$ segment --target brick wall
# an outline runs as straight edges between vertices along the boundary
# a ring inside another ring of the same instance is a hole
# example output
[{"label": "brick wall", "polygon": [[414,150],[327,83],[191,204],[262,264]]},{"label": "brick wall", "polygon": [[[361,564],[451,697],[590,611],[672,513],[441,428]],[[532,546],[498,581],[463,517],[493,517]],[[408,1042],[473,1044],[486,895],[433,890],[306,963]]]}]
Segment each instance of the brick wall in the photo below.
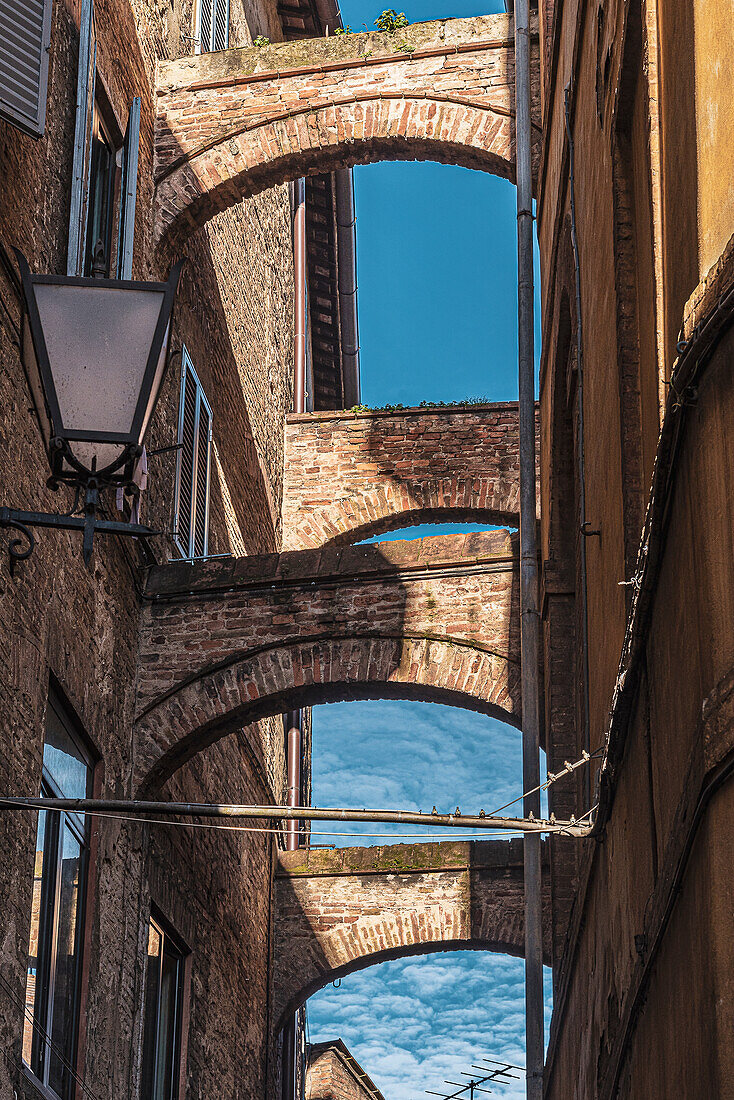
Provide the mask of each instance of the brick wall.
[{"label": "brick wall", "polygon": [[345,36],[245,50],[223,57],[214,55],[162,65],[159,75],[156,139],[158,237],[182,237],[239,198],[310,172],[325,172],[348,164],[380,159],[428,159],[458,163],[512,178],[514,171],[513,126],[514,51],[511,20],[503,15],[417,24],[391,35],[376,33]]},{"label": "brick wall", "polygon": [[[286,1016],[317,989],[346,974],[386,959],[434,951],[480,947],[521,956],[524,952],[523,866],[522,841],[446,841],[435,843],[281,853],[275,881],[273,1000],[275,1022]],[[546,958],[550,953],[550,924],[546,922]]]},{"label": "brick wall", "polygon": [[[80,1074],[95,1096],[138,1096],[146,924],[151,898],[193,951],[187,1085],[189,1095],[244,1095],[243,1089],[264,1093],[270,840],[100,821],[94,825],[99,851],[89,874],[89,934]],[[282,187],[231,208],[189,239],[171,344],[186,343],[214,411],[210,550],[264,553],[279,549],[284,415],[291,405],[292,275],[288,195]],[[132,770],[132,728],[139,621],[138,574],[142,560],[133,544],[99,539],[90,573],[82,565],[78,538],[41,530],[33,557],[10,580],[5,553],[9,532],[0,539],[0,598],[3,610],[0,650],[0,791],[37,795],[40,785],[45,707],[50,674],[55,676],[101,760],[98,781],[101,795],[129,795]],[[0,235],[5,244],[21,247],[35,271],[65,272],[74,125],[79,0],[54,0],[46,136],[37,142],[0,121]],[[153,85],[157,60],[192,50],[192,4],[149,0],[96,0],[99,86],[104,87],[119,128],[124,131],[130,99],[143,96],[134,276],[164,278],[169,261],[152,255]],[[29,815],[0,817],[0,904],[5,926],[0,961],[12,993],[0,988],[0,1096],[34,1096],[19,1068],[24,980],[30,918],[35,823]],[[12,283],[0,272],[0,445],[3,455],[3,506],[61,511],[71,504],[65,491],[54,495],[45,486],[47,472],[14,339],[20,304]],[[165,792],[189,800],[281,800],[284,785],[282,724],[276,719],[231,736],[179,771]],[[170,454],[152,458],[142,520],[165,531],[172,528],[174,460]],[[180,384],[173,360],[150,435],[151,449],[175,442]],[[274,3],[244,5],[232,0],[233,42],[240,45],[255,34],[279,25]],[[153,544],[161,561],[173,550],[169,539]],[[232,1015],[232,1003],[242,1004],[247,1027]],[[207,1053],[215,1044],[225,1057],[216,1066]]]},{"label": "brick wall", "polygon": [[262,715],[335,699],[392,696],[431,699],[479,709],[516,724],[519,720],[519,633],[516,537],[502,531],[362,546],[287,553],[277,556],[157,566],[149,574],[140,653],[136,785],[157,781],[197,748]]},{"label": "brick wall", "polygon": [[394,529],[419,523],[467,520],[516,526],[519,522],[519,468],[517,403],[501,403],[472,408],[324,413],[289,416],[287,422],[284,503],[284,544],[287,549],[353,542]]},{"label": "brick wall", "polygon": [[338,1039],[327,1043],[313,1044],[309,1047],[306,1083],[306,1100],[384,1100],[382,1095],[362,1068],[352,1056],[342,1041]]}]

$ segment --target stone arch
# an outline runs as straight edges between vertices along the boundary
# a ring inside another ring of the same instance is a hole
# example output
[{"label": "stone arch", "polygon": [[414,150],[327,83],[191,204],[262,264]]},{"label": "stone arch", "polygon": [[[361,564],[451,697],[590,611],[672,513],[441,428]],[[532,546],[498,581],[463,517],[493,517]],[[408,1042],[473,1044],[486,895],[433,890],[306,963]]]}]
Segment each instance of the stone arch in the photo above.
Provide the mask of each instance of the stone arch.
[{"label": "stone arch", "polygon": [[[305,849],[280,854],[274,881],[273,1021],[276,1032],[283,1021],[320,988],[337,979],[383,961],[441,951],[486,950],[522,957],[524,952],[523,840],[455,841],[449,839],[440,843],[392,844],[370,848],[344,848],[330,851]],[[544,950],[546,959],[550,958],[549,892],[546,884],[544,896]]]},{"label": "stone arch", "polygon": [[[466,951],[488,951],[523,958],[524,954],[524,944],[516,941],[514,936],[510,942],[488,940],[484,942],[473,939],[446,940],[441,938],[394,948],[370,951],[367,945],[371,943],[373,938],[388,937],[400,932],[397,922],[375,919],[368,930],[360,929],[366,940],[360,943],[356,933],[347,936],[346,943],[351,946],[364,948],[365,953],[357,956],[349,963],[334,967],[324,971],[312,972],[311,959],[302,960],[297,984],[289,999],[275,1002],[274,1031],[278,1032],[290,1016],[312,996],[327,985],[353,973],[390,960],[447,952]],[[406,911],[403,918],[404,924],[411,925],[411,913]]]},{"label": "stone arch", "polygon": [[499,483],[494,477],[471,479],[447,478],[365,490],[350,497],[343,497],[333,501],[320,512],[310,515],[302,527],[293,527],[286,531],[286,538],[292,547],[314,548],[330,543],[337,545],[353,543],[381,534],[426,523],[473,522],[494,526],[517,527],[519,520],[519,485],[518,481]]},{"label": "stone arch", "polygon": [[[226,51],[159,65],[155,140],[157,191],[156,238],[176,244],[218,212],[255,193],[299,177],[377,160],[437,160],[514,178],[514,46],[511,20],[504,15],[421,24],[401,30],[400,37],[375,33]],[[540,126],[534,123],[536,158],[539,152]],[[537,114],[537,72],[533,88]]]},{"label": "stone arch", "polygon": [[[308,107],[285,113],[263,124],[235,129],[188,156],[179,158],[158,184],[157,237],[185,238],[217,214],[242,199],[304,175],[323,174],[340,168],[386,160],[432,161],[456,165],[514,179],[512,123],[511,114],[474,105],[468,101],[428,95],[408,99],[400,95],[353,99],[318,108]],[[466,135],[464,141],[452,139],[453,135]]]},{"label": "stone arch", "polygon": [[520,725],[519,663],[480,644],[415,635],[394,636],[365,633],[339,637],[308,637],[241,653],[218,666],[196,674],[147,706],[137,717],[134,788],[137,796],[155,789],[195,754],[222,737],[257,720],[303,706],[363,698],[401,698],[444,703],[489,714],[516,727]]}]

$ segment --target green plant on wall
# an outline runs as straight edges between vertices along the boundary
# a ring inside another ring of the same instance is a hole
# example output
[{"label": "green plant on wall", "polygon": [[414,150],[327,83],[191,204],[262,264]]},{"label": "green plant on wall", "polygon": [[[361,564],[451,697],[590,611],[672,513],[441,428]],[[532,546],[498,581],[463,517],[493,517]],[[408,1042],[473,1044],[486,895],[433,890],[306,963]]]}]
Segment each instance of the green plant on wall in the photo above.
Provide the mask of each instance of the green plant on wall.
[{"label": "green plant on wall", "polygon": [[253,45],[258,48],[262,48],[263,47],[271,44],[270,40],[267,36],[259,35],[253,40]]},{"label": "green plant on wall", "polygon": [[392,32],[398,29],[409,25],[409,21],[403,12],[399,13],[394,9],[387,9],[382,12],[374,22],[380,31]]},{"label": "green plant on wall", "polygon": [[343,27],[336,28],[334,32],[334,36],[346,35],[350,35],[354,33],[351,26],[347,25]]}]

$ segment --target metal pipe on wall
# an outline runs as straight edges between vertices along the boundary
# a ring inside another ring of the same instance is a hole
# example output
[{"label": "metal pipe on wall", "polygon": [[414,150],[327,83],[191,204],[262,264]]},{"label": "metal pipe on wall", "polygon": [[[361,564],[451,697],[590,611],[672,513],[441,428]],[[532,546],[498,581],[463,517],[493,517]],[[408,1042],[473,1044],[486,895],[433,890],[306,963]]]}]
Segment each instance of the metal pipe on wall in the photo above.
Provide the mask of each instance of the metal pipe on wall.
[{"label": "metal pipe on wall", "polygon": [[360,402],[360,363],[357,314],[356,223],[352,169],[341,169],[334,172],[335,186],[338,258],[338,285],[343,383],[343,399],[345,408],[350,408]]},{"label": "metal pipe on wall", "polygon": [[[292,711],[287,713],[287,805],[291,808],[296,808],[300,806],[301,796],[302,722],[302,715],[300,711]],[[288,819],[286,827],[286,849],[290,851],[297,850],[300,843],[300,833],[298,821],[294,819]]]},{"label": "metal pipe on wall", "polygon": [[[534,317],[530,45],[530,21],[529,0],[515,0],[515,84],[518,262],[518,347],[519,390],[521,678],[523,753],[523,784],[525,791],[535,791],[524,798],[524,816],[540,817],[540,793],[536,789],[540,781],[540,632],[536,505]],[[524,835],[526,1045],[526,1093],[528,1100],[542,1100],[544,1055],[541,835]]]},{"label": "metal pipe on wall", "polygon": [[294,184],[293,244],[295,296],[294,381],[293,412],[303,414],[306,410],[306,361],[307,357],[306,276],[306,217],[305,178],[299,178]]}]

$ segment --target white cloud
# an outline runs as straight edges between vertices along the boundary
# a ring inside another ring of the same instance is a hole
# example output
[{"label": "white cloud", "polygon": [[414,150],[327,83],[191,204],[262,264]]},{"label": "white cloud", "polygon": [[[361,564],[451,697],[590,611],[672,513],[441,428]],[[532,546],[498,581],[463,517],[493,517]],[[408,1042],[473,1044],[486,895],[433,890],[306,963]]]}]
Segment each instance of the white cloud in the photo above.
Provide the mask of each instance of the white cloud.
[{"label": "white cloud", "polygon": [[[344,978],[339,988],[327,986],[307,1002],[311,1041],[341,1037],[389,1100],[426,1100],[425,1089],[442,1091],[446,1079],[456,1080],[483,1056],[524,1063],[524,965],[522,960],[486,952],[453,952],[400,959],[373,966]],[[430,810],[434,804],[441,810],[490,811],[522,793],[520,732],[483,715],[441,705],[392,701],[367,701],[314,708],[313,795],[314,804]],[[524,1080],[491,1084],[497,1100],[523,1100]],[[405,827],[334,825],[335,829],[352,833],[405,833]],[[359,836],[317,838],[341,846],[359,843]],[[378,839],[365,837],[364,844],[380,844]]]}]

